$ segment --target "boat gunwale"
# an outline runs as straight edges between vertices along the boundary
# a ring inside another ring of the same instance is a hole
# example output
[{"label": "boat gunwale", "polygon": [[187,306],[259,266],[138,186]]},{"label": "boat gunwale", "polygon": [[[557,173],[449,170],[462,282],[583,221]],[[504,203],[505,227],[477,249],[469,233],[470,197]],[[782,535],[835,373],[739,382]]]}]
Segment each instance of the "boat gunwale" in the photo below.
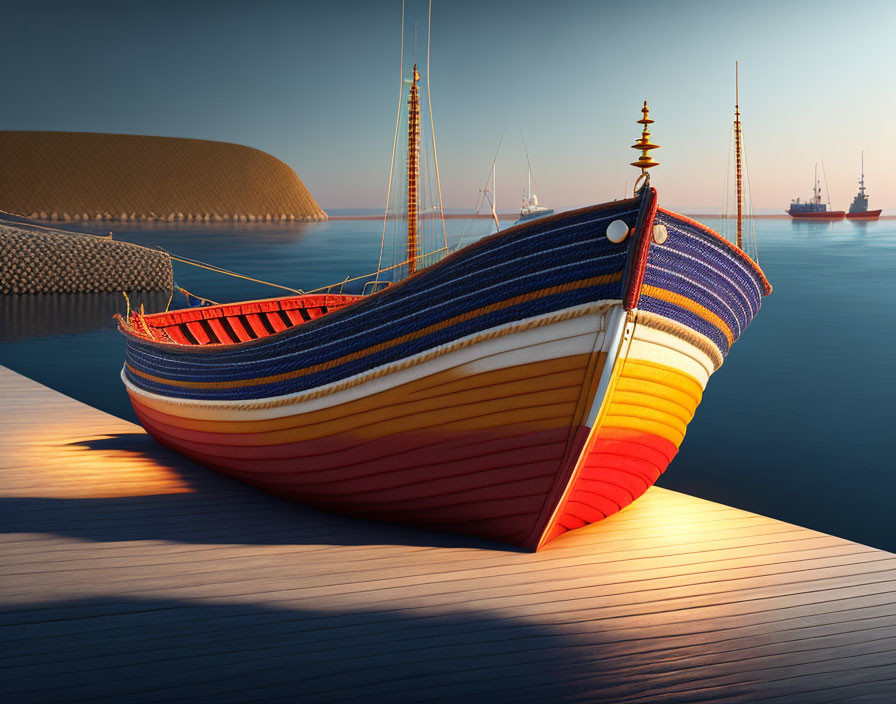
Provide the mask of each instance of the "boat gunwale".
[{"label": "boat gunwale", "polygon": [[[386,288],[366,296],[354,294],[334,293],[313,293],[240,301],[218,304],[212,308],[219,308],[298,299],[304,296],[357,296],[356,300],[350,302],[333,312],[339,312],[403,286],[409,281],[442,265],[463,253],[469,253],[487,245],[497,238],[503,238],[521,229],[531,227],[536,223],[540,226],[557,222],[564,219],[597,212],[627,203],[633,205],[642,199],[640,194],[628,199],[611,201],[562,212],[515,225],[487,236],[453,252],[440,261]],[[319,317],[255,339],[227,343],[203,344],[186,344],[170,341],[152,339],[142,334],[131,322],[118,315],[119,329],[126,338],[156,347],[198,354],[213,354],[219,350],[244,349],[266,344],[273,339],[296,328],[315,323],[320,324],[331,316],[329,312]],[[773,289],[759,265],[746,253],[711,228],[693,219],[657,205],[656,211],[698,229],[724,245],[750,267],[762,286],[765,295],[769,295]],[[142,321],[151,321],[155,318],[195,310],[194,308],[183,308],[148,314],[139,314]]]},{"label": "boat gunwale", "polygon": [[[539,226],[569,218],[597,212],[627,203],[634,204],[640,200],[640,195],[632,198],[601,203],[558,213],[513,226],[487,236],[453,252],[438,262],[409,276],[390,286],[365,296],[359,296],[357,300],[339,308],[339,312],[403,286],[409,281],[440,266],[463,253],[466,254],[485,246],[497,238],[503,238],[518,230],[531,227],[537,223]],[[141,334],[129,321],[116,314],[119,324],[119,330],[126,338],[156,347],[165,348],[199,354],[213,354],[218,350],[245,348],[263,344],[296,328],[323,321],[329,318],[330,312],[320,317],[255,339],[230,343],[219,343],[207,345],[187,344],[151,339]],[[257,303],[294,299],[304,295],[329,295],[322,293],[304,294],[233,302],[216,305],[223,306],[239,306]],[[195,309],[184,308],[142,315],[141,320],[150,321],[156,317]],[[328,294],[332,295],[353,295],[351,294]]]},{"label": "boat gunwale", "polygon": [[731,252],[735,254],[750,267],[757,276],[763,288],[765,296],[769,295],[773,290],[772,286],[759,265],[743,250],[739,248],[728,239],[706,225],[689,217],[663,207],[658,205],[657,211],[665,215],[681,221],[688,225],[695,227],[727,246]]}]

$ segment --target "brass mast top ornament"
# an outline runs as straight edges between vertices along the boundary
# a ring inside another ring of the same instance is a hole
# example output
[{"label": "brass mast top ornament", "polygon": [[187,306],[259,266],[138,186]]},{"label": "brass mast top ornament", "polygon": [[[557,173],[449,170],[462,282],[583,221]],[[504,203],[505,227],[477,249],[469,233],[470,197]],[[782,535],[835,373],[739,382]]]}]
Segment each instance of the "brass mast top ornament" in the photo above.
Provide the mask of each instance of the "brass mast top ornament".
[{"label": "brass mast top ornament", "polygon": [[641,173],[638,178],[635,185],[635,191],[637,194],[638,186],[642,179],[645,181],[645,185],[649,185],[649,175],[647,170],[660,164],[651,158],[649,151],[660,147],[650,142],[650,133],[647,128],[648,125],[653,123],[654,121],[648,117],[649,111],[646,99],[642,108],[643,117],[636,122],[644,125],[641,136],[635,144],[631,145],[632,149],[640,150],[641,154],[639,158],[636,162],[630,164],[641,169]]}]

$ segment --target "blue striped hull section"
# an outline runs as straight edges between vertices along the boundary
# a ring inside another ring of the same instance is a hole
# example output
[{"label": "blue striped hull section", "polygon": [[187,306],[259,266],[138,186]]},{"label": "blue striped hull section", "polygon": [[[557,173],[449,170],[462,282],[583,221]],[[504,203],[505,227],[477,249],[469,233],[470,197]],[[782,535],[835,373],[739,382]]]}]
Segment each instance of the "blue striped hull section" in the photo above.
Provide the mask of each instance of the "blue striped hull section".
[{"label": "blue striped hull section", "polygon": [[[662,245],[652,244],[649,250],[643,284],[681,295],[716,315],[728,326],[735,341],[747,327],[760,308],[762,297],[766,292],[756,268],[729,244],[706,232],[703,228],[671,214],[659,211],[655,223],[667,227],[668,237]],[[712,340],[726,356],[730,346],[727,338],[718,326],[686,308],[643,293],[638,303],[638,309],[659,314],[681,323]]]},{"label": "blue striped hull section", "polygon": [[[553,216],[515,227],[473,244],[401,283],[353,305],[269,337],[237,345],[199,347],[154,344],[128,335],[127,365],[141,372],[168,380],[191,383],[248,382],[237,388],[185,388],[148,379],[125,368],[128,380],[140,389],[175,398],[222,400],[267,398],[310,390],[428,350],[493,327],[595,301],[621,299],[620,279],[582,287],[576,283],[623,273],[628,256],[629,240],[617,245],[606,239],[606,226],[619,218],[634,226],[638,210],[637,198]],[[258,383],[251,381],[314,367],[324,367],[286,380]],[[549,296],[537,294],[551,289]]]}]

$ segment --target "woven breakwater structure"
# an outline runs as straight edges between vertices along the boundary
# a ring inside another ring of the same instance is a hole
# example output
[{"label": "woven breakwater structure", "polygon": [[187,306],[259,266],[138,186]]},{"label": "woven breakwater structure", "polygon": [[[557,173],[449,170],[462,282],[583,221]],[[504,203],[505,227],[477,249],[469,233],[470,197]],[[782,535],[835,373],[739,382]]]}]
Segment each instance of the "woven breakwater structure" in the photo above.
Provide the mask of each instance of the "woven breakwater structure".
[{"label": "woven breakwater structure", "polygon": [[135,291],[171,291],[173,286],[172,264],[168,254],[136,245],[88,235],[66,234],[0,225],[0,294],[89,293]]},{"label": "woven breakwater structure", "polygon": [[283,222],[327,220],[326,216],[292,168],[271,155],[246,146],[202,140],[133,135],[64,132],[0,131],[0,209],[22,216],[51,221]]}]

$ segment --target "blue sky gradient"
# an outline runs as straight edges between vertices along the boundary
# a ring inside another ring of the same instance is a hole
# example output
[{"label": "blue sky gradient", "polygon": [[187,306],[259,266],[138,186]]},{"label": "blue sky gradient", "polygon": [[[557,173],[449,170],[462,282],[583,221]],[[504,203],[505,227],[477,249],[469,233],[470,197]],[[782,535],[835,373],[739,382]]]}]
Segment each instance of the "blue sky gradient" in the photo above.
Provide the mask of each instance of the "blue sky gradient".
[{"label": "blue sky gradient", "polygon": [[[472,208],[503,129],[507,131],[498,164],[500,210],[516,208],[525,179],[525,160],[516,123],[524,130],[543,201],[562,208],[621,197],[637,173],[631,166],[641,100],[649,99],[659,162],[653,177],[665,204],[676,208],[718,210],[723,203],[734,95],[734,61],[740,60],[742,113],[755,209],[782,211],[793,196],[808,197],[814,164],[823,158],[834,207],[845,208],[853,197],[862,148],[872,207],[896,207],[896,183],[888,125],[896,111],[893,86],[895,6],[887,2],[718,2],[435,1],[433,7],[431,79],[445,207]],[[295,168],[323,208],[380,207],[384,204],[398,88],[401,0],[362,2],[49,2],[0,1],[5,37],[0,46],[0,69],[4,95],[0,129],[98,131],[200,138],[247,144],[273,154]],[[418,62],[425,63],[425,0],[407,0],[406,63],[409,71],[414,19],[418,19]]]}]

